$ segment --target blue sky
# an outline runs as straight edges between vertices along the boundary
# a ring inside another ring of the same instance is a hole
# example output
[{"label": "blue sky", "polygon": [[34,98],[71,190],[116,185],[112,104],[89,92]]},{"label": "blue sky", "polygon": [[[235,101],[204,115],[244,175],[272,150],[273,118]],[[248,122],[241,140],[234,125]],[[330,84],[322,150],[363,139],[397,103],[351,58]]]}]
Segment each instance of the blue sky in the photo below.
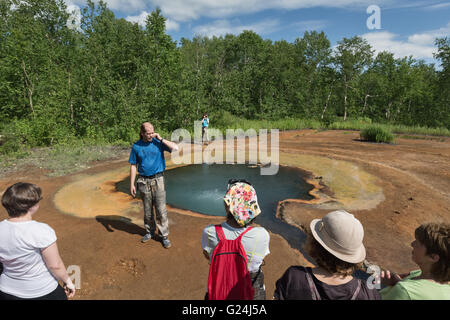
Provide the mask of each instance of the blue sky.
[{"label": "blue sky", "polygon": [[[436,37],[450,37],[450,1],[434,0],[425,1],[421,0],[314,0],[185,0],[105,0],[109,8],[119,17],[143,25],[147,14],[159,6],[166,19],[167,32],[175,40],[179,40],[183,37],[191,39],[196,35],[219,36],[229,33],[237,35],[244,30],[252,30],[260,35],[264,39],[293,41],[301,37],[306,30],[324,31],[333,46],[341,39],[358,35],[364,37],[372,46],[376,53],[385,50],[392,52],[398,58],[411,55],[417,59],[424,59],[427,63],[435,62],[433,54],[436,50],[433,42]],[[379,6],[381,29],[368,29],[367,22],[374,12],[366,13],[370,5]],[[74,10],[85,5],[86,0],[65,0],[70,10]]]}]

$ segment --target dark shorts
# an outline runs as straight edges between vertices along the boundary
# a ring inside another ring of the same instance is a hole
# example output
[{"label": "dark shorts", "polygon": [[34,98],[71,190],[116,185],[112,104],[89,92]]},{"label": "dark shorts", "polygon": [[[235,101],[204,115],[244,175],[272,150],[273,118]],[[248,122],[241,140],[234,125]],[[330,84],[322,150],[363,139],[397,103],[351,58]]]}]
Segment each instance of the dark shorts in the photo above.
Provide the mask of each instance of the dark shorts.
[{"label": "dark shorts", "polygon": [[252,281],[252,286],[254,290],[254,299],[252,300],[266,300],[266,292],[264,282],[264,275],[262,271],[258,271],[260,272],[250,273]]},{"label": "dark shorts", "polygon": [[65,292],[63,288],[59,285],[58,285],[56,289],[48,294],[40,297],[34,298],[28,298],[30,299],[17,297],[1,291],[0,292],[0,300],[67,300],[67,297]]}]

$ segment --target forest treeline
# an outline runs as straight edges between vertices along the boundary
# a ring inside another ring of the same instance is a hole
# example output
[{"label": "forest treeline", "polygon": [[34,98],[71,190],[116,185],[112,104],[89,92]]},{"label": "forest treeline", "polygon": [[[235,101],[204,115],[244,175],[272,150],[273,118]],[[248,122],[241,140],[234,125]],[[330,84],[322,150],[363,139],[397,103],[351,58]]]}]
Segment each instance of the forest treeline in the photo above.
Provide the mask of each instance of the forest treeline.
[{"label": "forest treeline", "polygon": [[390,52],[375,53],[367,41],[360,37],[344,38],[333,48],[324,32],[307,31],[293,42],[265,40],[252,31],[245,31],[240,34],[209,38],[200,36],[175,42],[165,31],[165,19],[158,8],[148,15],[145,27],[117,18],[105,3],[88,1],[82,10],[80,25],[71,25],[63,0],[1,0],[0,5],[0,133],[28,146],[41,146],[59,143],[75,138],[87,138],[129,142],[135,139],[138,126],[144,120],[150,120],[161,130],[169,132],[177,128],[192,128],[194,120],[199,120],[203,111],[207,111],[213,124],[228,115],[250,120],[313,119],[326,123],[335,119],[364,118],[376,122],[414,126],[443,127],[450,129],[450,76],[450,38],[436,39],[438,67],[409,57],[398,59]]}]

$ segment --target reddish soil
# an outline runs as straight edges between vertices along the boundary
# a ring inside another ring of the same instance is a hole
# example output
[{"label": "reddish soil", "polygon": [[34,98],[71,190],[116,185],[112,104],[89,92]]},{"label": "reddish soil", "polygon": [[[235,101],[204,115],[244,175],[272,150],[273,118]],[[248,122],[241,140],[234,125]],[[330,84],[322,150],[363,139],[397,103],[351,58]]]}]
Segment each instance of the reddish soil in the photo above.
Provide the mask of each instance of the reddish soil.
[{"label": "reddish soil", "polygon": [[[73,175],[55,178],[48,177],[44,171],[31,167],[24,171],[9,173],[0,179],[0,194],[8,186],[19,181],[35,182],[43,189],[44,197],[35,219],[48,224],[56,231],[60,253],[66,266],[75,265],[81,267],[81,289],[77,291],[75,299],[203,299],[207,282],[209,266],[202,254],[200,243],[202,229],[208,224],[217,222],[217,218],[200,218],[169,210],[171,249],[164,249],[159,241],[150,241],[145,244],[139,243],[144,231],[141,226],[122,219],[102,213],[104,219],[80,218],[62,213],[55,208],[52,196],[63,186],[73,181]],[[414,229],[424,221],[450,221],[450,140],[399,139],[392,145],[370,143],[358,141],[360,133],[347,131],[331,131],[319,132],[305,130],[280,133],[280,147],[282,152],[321,156],[354,163],[376,177],[386,199],[375,208],[351,212],[361,221],[365,229],[364,243],[367,249],[367,260],[399,272],[407,272],[416,266],[410,259],[411,252],[409,244],[413,239]],[[279,235],[271,234],[270,253],[265,260],[264,272],[268,300],[272,297],[276,281],[290,265],[304,265],[308,263],[299,251],[293,248]],[[291,224],[301,227],[307,226],[312,218],[321,217],[329,211],[310,205],[287,201],[284,205],[283,215]],[[127,158],[113,161],[97,163],[81,173],[87,176],[126,166]],[[7,218],[6,212],[0,208],[0,219]]]}]

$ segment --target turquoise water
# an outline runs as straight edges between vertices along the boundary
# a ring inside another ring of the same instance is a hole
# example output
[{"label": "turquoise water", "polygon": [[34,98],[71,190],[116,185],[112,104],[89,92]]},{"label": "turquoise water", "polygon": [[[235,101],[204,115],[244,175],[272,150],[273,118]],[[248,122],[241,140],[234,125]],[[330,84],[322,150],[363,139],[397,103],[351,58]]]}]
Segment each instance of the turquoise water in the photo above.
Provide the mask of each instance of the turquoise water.
[{"label": "turquoise water", "polygon": [[304,173],[300,170],[288,167],[280,167],[277,175],[269,176],[260,175],[260,168],[241,165],[197,164],[173,169],[165,171],[165,178],[167,199],[167,203],[172,206],[190,210],[208,215],[221,216],[225,216],[225,212],[223,202],[223,197],[227,190],[227,183],[230,178],[241,179],[245,179],[251,183],[257,192],[258,199],[262,212],[258,220],[263,217],[269,217],[274,215],[278,201],[290,198],[310,199],[312,198],[308,193],[313,187],[304,181]]},{"label": "turquoise water", "polygon": [[[245,179],[253,185],[257,193],[258,199],[262,212],[254,221],[273,233],[279,234],[288,242],[290,246],[299,250],[310,262],[315,263],[302,248],[307,236],[299,229],[280,220],[275,217],[278,202],[285,199],[299,199],[310,200],[314,198],[307,193],[314,187],[305,181],[305,173],[301,170],[294,168],[280,166],[277,176],[260,176],[260,168],[241,165],[197,164],[164,171],[167,203],[174,207],[186,209],[208,215],[223,216],[225,221],[225,211],[223,203],[223,197],[226,193],[228,180],[232,178],[237,179]],[[129,193],[129,178],[116,184],[117,189],[123,192]],[[361,270],[353,275],[365,281],[369,275]],[[202,235],[198,234],[199,240]]]},{"label": "turquoise water", "polygon": [[[261,168],[242,164],[231,165],[225,164],[196,164],[164,171],[167,202],[170,206],[189,210],[207,215],[223,216],[225,221],[225,213],[223,198],[227,190],[227,183],[229,179],[245,179],[253,185],[257,193],[258,201],[262,212],[254,221],[270,231],[278,234],[285,238],[291,246],[300,250],[306,236],[300,229],[283,222],[275,217],[278,202],[285,199],[302,199],[309,200],[313,198],[307,193],[314,187],[305,181],[305,172],[295,168],[280,166],[277,174],[272,176],[260,175]],[[115,185],[118,190],[129,194],[129,177]]]},{"label": "turquoise water", "polygon": [[223,198],[227,190],[227,183],[229,179],[245,179],[251,183],[255,189],[258,197],[258,202],[263,212],[255,219],[256,223],[264,227],[270,231],[282,235],[294,248],[300,248],[305,239],[305,235],[299,229],[281,221],[275,217],[278,201],[295,198],[309,200],[314,198],[307,193],[314,187],[305,181],[305,173],[301,170],[294,168],[280,166],[277,174],[272,176],[260,175],[260,168],[243,165],[198,164],[173,169],[165,171],[166,195],[168,204],[174,207],[186,209],[208,215],[223,216],[225,221],[225,212]]}]

